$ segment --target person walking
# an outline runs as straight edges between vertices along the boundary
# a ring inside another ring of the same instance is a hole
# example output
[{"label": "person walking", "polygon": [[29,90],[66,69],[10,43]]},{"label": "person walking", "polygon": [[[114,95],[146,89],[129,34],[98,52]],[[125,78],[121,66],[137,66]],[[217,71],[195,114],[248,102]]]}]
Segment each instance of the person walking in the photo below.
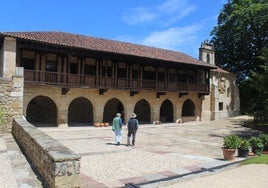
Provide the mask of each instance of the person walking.
[{"label": "person walking", "polygon": [[135,113],[132,113],[131,117],[128,121],[128,126],[127,124],[128,129],[127,140],[127,146],[131,145],[130,144],[131,138],[132,135],[132,146],[134,146],[135,145],[136,133],[138,129],[139,123],[136,117],[137,117]]},{"label": "person walking", "polygon": [[116,145],[120,145],[122,134],[122,128],[123,122],[122,124],[121,114],[119,113],[117,113],[113,120],[112,129],[114,131],[115,139],[115,143]]}]

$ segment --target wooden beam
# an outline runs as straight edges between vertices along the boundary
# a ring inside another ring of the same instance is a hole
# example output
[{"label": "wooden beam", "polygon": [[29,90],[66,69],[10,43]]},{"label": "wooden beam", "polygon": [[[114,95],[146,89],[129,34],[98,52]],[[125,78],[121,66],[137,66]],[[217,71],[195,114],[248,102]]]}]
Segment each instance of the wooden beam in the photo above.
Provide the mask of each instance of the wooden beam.
[{"label": "wooden beam", "polygon": [[109,90],[105,89],[99,89],[99,95],[104,95],[102,94],[108,91]]}]

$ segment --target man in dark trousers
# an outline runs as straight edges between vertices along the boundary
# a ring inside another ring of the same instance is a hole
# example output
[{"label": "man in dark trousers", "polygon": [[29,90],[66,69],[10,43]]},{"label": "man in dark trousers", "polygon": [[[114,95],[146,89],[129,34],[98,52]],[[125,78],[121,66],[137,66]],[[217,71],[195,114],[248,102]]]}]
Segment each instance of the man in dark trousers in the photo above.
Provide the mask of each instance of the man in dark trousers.
[{"label": "man in dark trousers", "polygon": [[135,113],[132,113],[131,117],[128,122],[128,126],[126,127],[128,127],[127,142],[127,146],[131,145],[130,144],[131,134],[132,136],[132,144],[134,147],[135,143],[136,133],[138,129],[138,124],[139,126],[138,120],[135,118],[137,117]]}]

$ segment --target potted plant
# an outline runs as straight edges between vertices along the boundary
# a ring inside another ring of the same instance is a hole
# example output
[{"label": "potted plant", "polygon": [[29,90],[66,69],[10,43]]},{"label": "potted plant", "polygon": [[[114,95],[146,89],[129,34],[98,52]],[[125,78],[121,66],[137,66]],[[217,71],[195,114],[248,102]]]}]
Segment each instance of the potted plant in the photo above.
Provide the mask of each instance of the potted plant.
[{"label": "potted plant", "polygon": [[254,136],[250,138],[250,144],[252,148],[252,152],[256,155],[260,155],[262,154],[263,146],[262,140],[258,137]]},{"label": "potted plant", "polygon": [[247,158],[249,153],[250,145],[249,139],[245,138],[240,138],[239,142],[238,151],[238,157],[243,157]]},{"label": "potted plant", "polygon": [[232,134],[232,135],[225,136],[223,139],[223,148],[222,146],[223,155],[225,160],[233,160],[235,158],[235,154],[237,147],[238,149],[239,143],[239,137],[236,135]]}]

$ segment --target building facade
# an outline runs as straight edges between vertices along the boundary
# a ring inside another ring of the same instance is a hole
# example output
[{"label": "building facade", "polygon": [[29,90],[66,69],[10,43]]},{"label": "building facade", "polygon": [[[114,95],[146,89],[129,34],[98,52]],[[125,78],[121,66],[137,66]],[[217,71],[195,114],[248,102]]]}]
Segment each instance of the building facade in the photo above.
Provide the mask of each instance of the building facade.
[{"label": "building facade", "polygon": [[[234,75],[215,66],[213,46],[206,41],[200,46],[200,60],[191,57],[183,53],[145,46],[110,40],[60,32],[1,32],[0,37],[0,71],[1,83],[12,85],[12,89],[1,91],[2,98],[0,103],[11,116],[21,114],[31,123],[37,126],[57,126],[61,127],[76,126],[89,126],[99,122],[111,122],[117,112],[122,113],[124,122],[129,118],[132,112],[136,113],[141,124],[151,123],[155,121],[168,122],[176,122],[179,118],[182,122],[191,121],[208,121],[239,115],[239,93],[235,83],[236,79]],[[5,104],[14,98],[16,107]]]}]

